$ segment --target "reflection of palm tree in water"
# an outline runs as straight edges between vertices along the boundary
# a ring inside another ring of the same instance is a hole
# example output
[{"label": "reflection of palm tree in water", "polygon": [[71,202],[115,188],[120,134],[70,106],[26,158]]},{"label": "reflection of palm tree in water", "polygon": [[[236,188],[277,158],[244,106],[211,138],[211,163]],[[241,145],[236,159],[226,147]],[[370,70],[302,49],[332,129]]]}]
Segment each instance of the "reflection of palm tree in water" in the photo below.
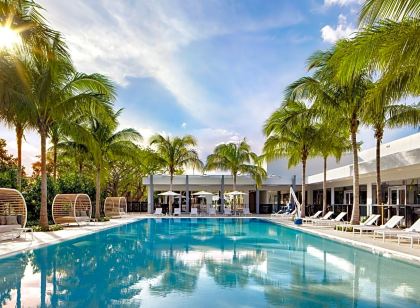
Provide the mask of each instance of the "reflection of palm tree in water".
[{"label": "reflection of palm tree in water", "polygon": [[1,279],[0,280],[0,305],[2,306],[7,304],[12,298],[12,290],[16,288],[16,307],[21,307],[21,281],[24,275],[25,269],[29,259],[25,253],[21,258],[15,258],[5,259],[1,261],[0,266]]}]

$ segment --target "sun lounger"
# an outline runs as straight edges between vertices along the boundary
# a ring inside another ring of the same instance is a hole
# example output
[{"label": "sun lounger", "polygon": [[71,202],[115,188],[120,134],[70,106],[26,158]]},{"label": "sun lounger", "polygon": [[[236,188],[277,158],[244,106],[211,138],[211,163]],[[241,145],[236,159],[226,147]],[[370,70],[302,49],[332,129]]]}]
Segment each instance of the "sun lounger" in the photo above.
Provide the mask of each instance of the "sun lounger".
[{"label": "sun lounger", "polygon": [[413,243],[416,238],[419,245],[420,243],[420,232],[402,232],[404,233],[400,233],[397,235],[398,241],[398,245],[400,245],[401,238],[402,239],[406,239],[410,240],[410,247],[413,248]]},{"label": "sun lounger", "polygon": [[332,211],[328,211],[330,212],[326,213],[323,217],[319,218],[308,218],[303,221],[306,222],[311,222],[313,223],[317,221],[326,220],[330,219],[330,217],[335,213]]},{"label": "sun lounger", "polygon": [[244,208],[243,211],[243,215],[251,215],[249,208]]},{"label": "sun lounger", "polygon": [[409,233],[416,233],[416,232],[420,234],[420,219],[418,219],[411,227],[401,230],[395,229],[391,229],[375,230],[374,233],[374,238],[376,238],[376,235],[382,235],[382,238],[384,242],[387,235],[392,236],[396,236],[400,234]]},{"label": "sun lounger", "polygon": [[[376,225],[378,220],[380,216],[381,215],[376,214],[372,214],[374,215],[369,216],[364,222],[357,226],[371,226]],[[349,228],[349,224],[344,224],[340,225],[336,225],[336,228],[337,230],[340,229],[343,231],[345,231],[348,226]]]},{"label": "sun lounger", "polygon": [[162,208],[156,208],[154,213],[152,214],[158,216],[164,215],[162,213]]},{"label": "sun lounger", "polygon": [[320,218],[319,217],[322,213],[322,211],[317,211],[314,215],[307,217],[303,218],[303,222],[308,222],[314,219]]},{"label": "sun lounger", "polygon": [[229,208],[225,208],[224,211],[224,215],[232,215],[231,209]]},{"label": "sun lounger", "polygon": [[210,215],[214,215],[215,217],[216,213],[216,210],[213,208],[209,208],[209,210],[208,214]]},{"label": "sun lounger", "polygon": [[197,216],[198,216],[198,209],[196,208],[191,208],[190,216],[194,216],[192,215]]},{"label": "sun lounger", "polygon": [[181,209],[179,208],[174,208],[174,213],[173,214],[174,216],[178,216],[181,215]]},{"label": "sun lounger", "polygon": [[347,215],[347,212],[342,212],[338,214],[337,217],[336,217],[332,219],[326,219],[314,220],[313,223],[319,225],[335,225],[340,223],[343,222],[343,218]]},{"label": "sun lounger", "polygon": [[354,235],[357,229],[360,233],[361,236],[364,230],[368,232],[370,231],[374,232],[375,230],[386,229],[391,229],[397,226],[397,225],[403,218],[403,216],[398,216],[396,215],[392,217],[386,223],[380,226],[352,226],[353,228],[353,233]]}]

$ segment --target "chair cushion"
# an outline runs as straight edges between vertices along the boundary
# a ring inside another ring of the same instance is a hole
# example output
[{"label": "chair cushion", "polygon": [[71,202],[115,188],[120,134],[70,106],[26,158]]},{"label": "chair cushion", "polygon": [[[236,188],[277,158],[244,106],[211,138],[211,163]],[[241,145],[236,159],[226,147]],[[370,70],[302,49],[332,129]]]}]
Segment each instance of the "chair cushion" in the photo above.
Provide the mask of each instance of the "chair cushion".
[{"label": "chair cushion", "polygon": [[6,216],[6,224],[9,225],[18,225],[17,216]]}]

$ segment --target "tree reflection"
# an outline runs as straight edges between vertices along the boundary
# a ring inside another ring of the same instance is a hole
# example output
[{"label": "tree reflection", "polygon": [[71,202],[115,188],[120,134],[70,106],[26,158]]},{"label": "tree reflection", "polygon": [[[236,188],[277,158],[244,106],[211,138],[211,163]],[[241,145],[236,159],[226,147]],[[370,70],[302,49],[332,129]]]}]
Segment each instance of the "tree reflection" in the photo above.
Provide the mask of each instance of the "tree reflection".
[{"label": "tree reflection", "polygon": [[[392,294],[398,287],[405,292],[416,291],[417,282],[411,266],[398,264],[399,272],[390,274],[386,269],[396,265],[393,261],[345,246],[337,248],[337,244],[290,230],[276,227],[268,223],[257,223],[258,228],[250,228],[251,224],[244,220],[230,222],[215,219],[193,222],[165,219],[161,221],[147,220],[48,247],[16,257],[1,260],[0,298],[2,305],[14,303],[18,306],[28,305],[28,297],[21,301],[22,295],[21,289],[26,275],[37,274],[39,307],[76,306],[97,307],[121,305],[139,305],[145,297],[163,298],[182,293],[191,296],[199,287],[198,281],[202,278],[212,282],[219,290],[240,289],[258,293],[264,296],[266,304],[290,306],[300,303],[310,306],[317,305],[366,306],[363,283],[368,283],[376,293],[370,304],[381,306],[381,296]],[[419,304],[415,297],[408,297],[409,303]],[[375,262],[378,266],[367,266],[363,263]]]}]

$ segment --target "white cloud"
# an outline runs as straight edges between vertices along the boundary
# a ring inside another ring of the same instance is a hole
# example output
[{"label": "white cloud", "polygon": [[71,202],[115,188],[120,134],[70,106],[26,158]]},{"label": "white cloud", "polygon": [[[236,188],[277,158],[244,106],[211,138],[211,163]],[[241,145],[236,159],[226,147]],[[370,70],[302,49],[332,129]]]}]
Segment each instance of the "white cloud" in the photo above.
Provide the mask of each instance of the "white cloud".
[{"label": "white cloud", "polygon": [[340,14],[338,18],[338,23],[336,27],[334,28],[329,25],[324,26],[321,30],[322,40],[329,43],[333,43],[340,39],[345,38],[351,37],[355,32],[357,30],[352,25],[347,23],[347,19],[345,15]]},{"label": "white cloud", "polygon": [[181,125],[181,127],[185,129],[187,127],[187,123],[185,122],[184,121]]},{"label": "white cloud", "polygon": [[359,4],[363,3],[363,0],[324,0],[324,5],[327,6],[335,6],[333,5],[346,6],[352,4]]},{"label": "white cloud", "polygon": [[121,85],[127,85],[130,78],[152,77],[168,90],[176,99],[178,103],[194,117],[203,121],[212,121],[205,114],[215,114],[217,110],[205,90],[194,78],[190,76],[178,58],[182,48],[194,42],[215,36],[228,34],[240,31],[258,31],[298,23],[302,18],[297,13],[291,12],[269,15],[265,18],[255,19],[239,14],[232,16],[233,7],[226,4],[223,0],[206,3],[193,1],[171,1],[167,2],[155,1],[120,1],[108,0],[86,1],[81,0],[65,1],[40,0],[40,4],[46,9],[46,16],[53,26],[64,34],[74,61],[79,70],[90,72],[101,72],[109,75]]}]

